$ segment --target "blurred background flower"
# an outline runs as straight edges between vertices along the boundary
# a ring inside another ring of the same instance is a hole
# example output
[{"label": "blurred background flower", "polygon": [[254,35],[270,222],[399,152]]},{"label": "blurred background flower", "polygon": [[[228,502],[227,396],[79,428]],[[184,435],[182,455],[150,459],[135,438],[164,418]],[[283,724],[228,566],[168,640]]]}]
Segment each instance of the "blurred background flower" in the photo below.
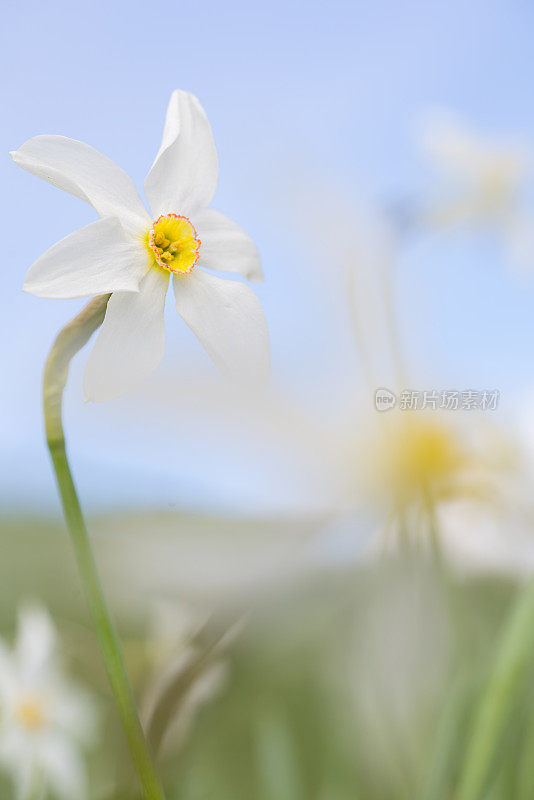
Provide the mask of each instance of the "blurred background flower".
[{"label": "blurred background flower", "polygon": [[95,706],[90,697],[66,676],[61,667],[56,633],[48,614],[36,605],[20,611],[16,640],[12,650],[2,641],[0,649],[0,762],[5,770],[12,775],[15,794],[21,800],[49,796],[49,791],[55,797],[73,800],[87,797],[87,784],[81,748],[95,741]]},{"label": "blurred background flower", "polygon": [[478,227],[483,225],[501,236],[505,255],[516,268],[531,269],[534,262],[534,216],[528,189],[531,172],[531,154],[529,148],[517,141],[493,139],[478,132],[451,113],[436,111],[428,114],[421,127],[420,140],[422,150],[441,178],[436,195],[424,210],[427,223],[440,226],[459,224]]}]

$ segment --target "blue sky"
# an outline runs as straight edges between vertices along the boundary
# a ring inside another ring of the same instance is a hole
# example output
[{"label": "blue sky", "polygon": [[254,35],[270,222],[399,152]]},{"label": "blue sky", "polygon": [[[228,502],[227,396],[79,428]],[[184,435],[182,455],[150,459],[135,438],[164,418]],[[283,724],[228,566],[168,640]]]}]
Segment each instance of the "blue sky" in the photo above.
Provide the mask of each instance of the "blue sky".
[{"label": "blue sky", "polygon": [[[329,302],[328,277],[333,265],[312,263],[310,237],[298,222],[302,187],[312,187],[327,207],[332,184],[359,202],[384,202],[417,192],[426,175],[412,144],[413,121],[424,108],[437,105],[452,108],[489,134],[517,134],[534,143],[534,105],[532,97],[534,6],[527,2],[335,2],[167,2],[29,2],[4,4],[0,53],[4,117],[0,131],[2,187],[0,199],[3,249],[0,353],[2,381],[0,429],[5,457],[0,468],[0,507],[56,507],[55,493],[41,437],[40,382],[43,363],[56,330],[82,305],[80,301],[44,301],[20,292],[25,270],[49,245],[95,218],[91,208],[15,167],[6,153],[38,133],[60,133],[90,143],[123,166],[140,186],[158,148],[168,96],[177,86],[195,92],[210,118],[220,156],[220,182],[214,205],[237,219],[259,244],[268,281],[258,289],[271,330],[274,381],[296,395],[337,395],[355,364],[350,342]],[[508,409],[533,385],[532,362],[534,284],[512,280],[490,239],[478,237],[421,240],[403,258],[401,288],[403,331],[416,375],[432,376],[437,385],[497,386]],[[173,436],[153,442],[138,429],[131,407],[143,408],[136,397],[93,408],[81,402],[82,355],[74,365],[66,406],[71,447],[88,506],[96,508],[141,503],[251,507],[283,492],[285,482],[273,465],[251,468],[246,446],[232,453],[204,433],[202,448],[195,445],[198,428],[168,414]],[[203,351],[168,307],[168,350],[161,374],[187,379],[198,368],[209,369]]]}]

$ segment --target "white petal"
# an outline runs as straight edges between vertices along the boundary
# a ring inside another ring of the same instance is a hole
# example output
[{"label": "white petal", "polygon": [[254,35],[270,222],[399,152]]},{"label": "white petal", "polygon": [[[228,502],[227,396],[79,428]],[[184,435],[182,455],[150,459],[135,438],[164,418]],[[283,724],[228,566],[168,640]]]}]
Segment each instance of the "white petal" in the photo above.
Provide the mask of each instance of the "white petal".
[{"label": "white petal", "polygon": [[218,160],[212,133],[207,117],[197,98],[188,92],[176,90],[172,95],[169,103],[161,146],[145,182],[145,192],[154,217],[172,212],[188,215],[208,205],[211,201],[215,192],[218,176]]},{"label": "white petal", "polygon": [[157,366],[163,357],[165,337],[164,326],[164,305],[169,276],[165,270],[151,268],[141,283],[139,293],[115,292],[109,300],[104,322],[87,364],[84,377],[85,399],[99,402],[117,397],[130,389],[150,374]]},{"label": "white petal", "polygon": [[534,266],[534,219],[526,210],[515,210],[505,215],[502,221],[504,238],[512,264],[519,272],[532,273]]},{"label": "white petal", "polygon": [[110,159],[85,143],[55,135],[45,135],[33,138],[24,143],[18,150],[11,153],[15,163],[33,174],[46,180],[56,186],[90,203],[101,217],[117,216],[131,232],[139,232],[145,227],[148,215],[133,183],[127,174]]},{"label": "white petal", "polygon": [[194,225],[201,242],[199,264],[210,269],[238,272],[251,280],[262,280],[263,276],[258,252],[255,244],[242,229],[224,214],[213,209],[205,209],[194,216]]},{"label": "white petal", "polygon": [[94,740],[97,729],[97,721],[98,717],[96,705],[92,698],[77,687],[63,681],[61,686],[55,697],[54,702],[48,710],[48,718],[51,725],[72,739],[85,744],[89,744]]},{"label": "white petal", "polygon": [[18,760],[11,765],[10,769],[14,786],[14,793],[16,800],[27,800],[30,798],[37,800],[43,800],[46,792],[46,785],[33,758],[26,756],[22,753]]},{"label": "white petal", "polygon": [[174,277],[174,288],[178,312],[200,341],[220,370],[230,375],[265,381],[269,372],[269,346],[267,325],[260,302],[252,290],[244,284],[211,275],[195,267],[190,274]]},{"label": "white petal", "polygon": [[55,629],[48,613],[40,607],[26,607],[20,612],[15,650],[19,668],[19,679],[30,684],[43,679],[55,660],[57,640]]},{"label": "white petal", "polygon": [[95,222],[68,236],[52,247],[34,263],[28,272],[24,286],[24,290],[35,295],[52,298],[71,298],[102,294],[114,291],[138,292],[140,281],[149,268],[150,261],[142,241],[126,234],[118,218],[106,218]]},{"label": "white petal", "polygon": [[0,729],[0,765],[3,770],[10,771],[16,787],[16,796],[24,798],[28,797],[28,790],[34,784],[35,770],[34,748],[33,744],[21,728],[12,724],[7,718]]},{"label": "white petal", "polygon": [[19,678],[19,672],[18,665],[13,655],[4,642],[0,638],[0,709],[10,702],[16,691]]},{"label": "white petal", "polygon": [[86,777],[82,761],[75,747],[65,738],[58,736],[49,736],[42,742],[39,752],[40,767],[55,796],[64,800],[80,800],[87,795]]}]

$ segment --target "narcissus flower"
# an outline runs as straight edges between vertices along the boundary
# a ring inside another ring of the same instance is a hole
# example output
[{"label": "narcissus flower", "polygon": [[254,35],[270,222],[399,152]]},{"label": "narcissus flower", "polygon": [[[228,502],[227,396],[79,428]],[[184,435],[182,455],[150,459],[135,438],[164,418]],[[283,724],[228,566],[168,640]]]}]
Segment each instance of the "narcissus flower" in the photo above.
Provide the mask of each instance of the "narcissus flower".
[{"label": "narcissus flower", "polygon": [[484,136],[448,112],[433,112],[423,122],[420,138],[421,147],[441,176],[438,195],[425,210],[426,221],[439,226],[466,224],[471,226],[492,228],[501,236],[505,251],[517,267],[533,267],[534,255],[533,214],[526,202],[525,189],[531,170],[531,160],[526,150],[517,143]]},{"label": "narcissus flower", "polygon": [[86,398],[97,401],[113,398],[125,392],[151,373],[163,357],[165,336],[163,314],[167,287],[172,276],[177,310],[218,366],[225,372],[255,379],[265,378],[269,368],[268,331],[258,297],[244,283],[215,276],[205,269],[238,273],[252,280],[262,278],[257,249],[247,235],[223,213],[207,208],[215,192],[218,175],[218,161],[210,125],[198,99],[185,91],[175,91],[170,98],[161,146],[144,184],[151,213],[147,212],[132,181],[120,167],[87,144],[59,136],[37,136],[11,154],[17,165],[92,204],[101,219],[70,235],[48,250],[29,270],[23,289],[41,297],[70,298],[112,293],[103,324],[86,367],[84,383]]},{"label": "narcissus flower", "polygon": [[95,734],[94,710],[86,694],[71,682],[64,673],[58,660],[56,634],[50,618],[43,609],[37,607],[24,609],[20,614],[16,642],[11,650],[0,638],[0,769],[6,769],[11,775],[15,785],[15,796],[21,800],[31,797],[45,798],[50,790],[52,796],[66,800],[77,800],[86,796],[86,777],[80,747],[89,743]]}]

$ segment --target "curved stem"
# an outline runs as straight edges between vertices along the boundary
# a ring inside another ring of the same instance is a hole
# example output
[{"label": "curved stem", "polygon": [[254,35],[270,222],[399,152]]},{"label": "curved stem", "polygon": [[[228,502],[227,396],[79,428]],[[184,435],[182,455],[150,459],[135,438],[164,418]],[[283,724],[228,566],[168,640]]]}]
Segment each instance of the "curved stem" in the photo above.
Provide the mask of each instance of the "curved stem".
[{"label": "curved stem", "polygon": [[67,457],[62,421],[62,399],[71,359],[86,342],[103,321],[109,295],[95,297],[79,315],[64,327],[57,337],[46,363],[43,384],[43,403],[47,443],[52,460],[67,526],[72,540],[81,581],[103,656],[112,691],[135,768],[143,788],[146,800],[164,800],[164,793],[156,773],[139,719],[127,674],[119,640],[109,612],[101,586],[90,542]]}]

